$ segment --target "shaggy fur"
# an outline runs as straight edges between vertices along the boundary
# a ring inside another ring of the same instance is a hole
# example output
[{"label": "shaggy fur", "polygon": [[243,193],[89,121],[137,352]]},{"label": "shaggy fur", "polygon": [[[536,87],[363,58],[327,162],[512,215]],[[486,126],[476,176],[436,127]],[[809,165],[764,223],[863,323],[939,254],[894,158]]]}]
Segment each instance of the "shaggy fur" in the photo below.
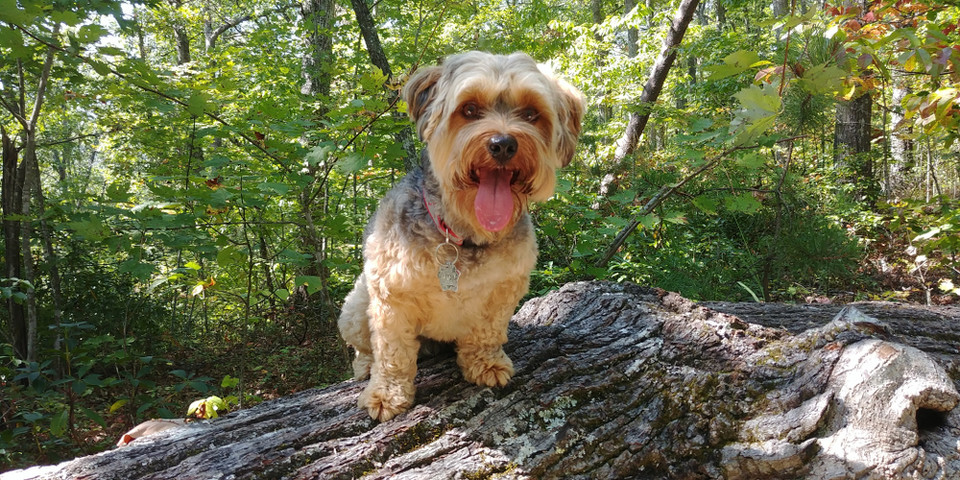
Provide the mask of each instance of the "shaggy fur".
[{"label": "shaggy fur", "polygon": [[[418,70],[408,81],[402,93],[421,139],[427,143],[422,169],[410,173],[385,196],[365,232],[363,273],[346,299],[338,324],[343,338],[357,350],[353,366],[356,379],[371,377],[358,402],[373,418],[384,422],[409,408],[414,401],[416,364],[421,338],[456,343],[458,365],[467,381],[486,386],[504,386],[514,373],[512,362],[503,351],[508,323],[522,297],[528,290],[530,273],[536,264],[537,246],[527,210],[529,202],[547,200],[554,192],[556,170],[572,161],[584,107],[581,93],[520,52],[507,56],[470,52],[448,58],[443,65]],[[454,261],[460,276],[456,291],[443,291],[438,275],[441,263]]]}]

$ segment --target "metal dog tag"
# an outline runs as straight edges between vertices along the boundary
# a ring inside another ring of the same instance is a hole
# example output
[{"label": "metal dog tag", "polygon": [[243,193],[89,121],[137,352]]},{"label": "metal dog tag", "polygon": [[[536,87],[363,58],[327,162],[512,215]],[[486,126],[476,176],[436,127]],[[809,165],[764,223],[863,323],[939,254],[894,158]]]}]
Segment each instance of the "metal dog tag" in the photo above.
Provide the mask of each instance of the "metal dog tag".
[{"label": "metal dog tag", "polygon": [[458,292],[458,282],[460,275],[460,271],[455,267],[454,263],[449,261],[440,265],[438,276],[442,291],[449,291]]},{"label": "metal dog tag", "polygon": [[[459,250],[456,245],[449,242],[449,237],[445,243],[439,244],[435,251],[435,256],[439,265],[438,276],[442,291],[449,291],[458,292],[458,282],[461,272],[454,266],[459,259]],[[443,247],[448,247],[453,249],[453,259],[445,261],[441,260],[442,252]]]}]

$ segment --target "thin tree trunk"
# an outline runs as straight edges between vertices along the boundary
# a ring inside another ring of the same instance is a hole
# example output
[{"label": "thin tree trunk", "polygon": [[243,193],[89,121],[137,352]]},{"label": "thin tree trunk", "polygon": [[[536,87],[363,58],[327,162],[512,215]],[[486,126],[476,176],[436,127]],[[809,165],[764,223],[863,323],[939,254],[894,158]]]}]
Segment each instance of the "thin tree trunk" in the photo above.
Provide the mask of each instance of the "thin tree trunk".
[{"label": "thin tree trunk", "polygon": [[687,28],[695,13],[700,0],[681,0],[673,19],[671,26],[663,41],[661,51],[656,60],[640,97],[637,112],[631,114],[628,124],[621,139],[618,141],[614,159],[611,166],[601,182],[601,196],[609,196],[613,191],[616,180],[627,159],[635,150],[651,113],[654,104],[660,95],[667,76],[677,56],[677,49],[681,42]]},{"label": "thin tree trunk", "polygon": [[[21,218],[20,231],[21,237],[20,241],[23,273],[23,279],[33,285],[37,285],[32,248],[33,227],[31,216],[31,200],[35,182],[40,180],[34,176],[36,158],[35,149],[35,139],[30,131],[26,131],[24,137],[23,159],[19,168],[22,189],[20,214]],[[26,361],[31,362],[36,361],[37,357],[36,345],[37,341],[38,317],[35,288],[27,288],[26,292],[25,307],[25,316],[27,329],[26,346]]]},{"label": "thin tree trunk", "polygon": [[[305,33],[304,38],[305,48],[302,59],[302,80],[301,93],[308,96],[318,97],[320,107],[313,115],[319,120],[327,114],[326,104],[332,89],[332,67],[334,63],[333,42],[335,7],[333,0],[303,0],[300,6],[302,29]],[[316,221],[318,217],[323,219],[328,189],[323,177],[328,171],[321,171],[315,166],[311,166],[312,182],[299,193],[301,213],[303,220],[301,237],[307,250],[312,254],[313,259],[305,273],[319,278],[322,286],[318,293],[323,315],[332,319],[333,304],[328,289],[329,268],[325,265],[326,253],[326,241]],[[309,296],[304,286],[298,286],[298,291],[292,301],[297,302],[303,300],[309,303]]]},{"label": "thin tree trunk", "polygon": [[887,195],[892,198],[904,193],[916,167],[916,161],[914,153],[914,141],[909,138],[913,130],[912,126],[900,125],[904,117],[902,102],[911,91],[904,75],[894,75],[892,79],[892,95],[890,113],[891,126],[889,136],[890,151],[892,160],[889,170],[889,186]]},{"label": "thin tree trunk", "polygon": [[177,65],[182,65],[191,62],[190,45],[190,41],[188,33],[185,26],[179,25],[175,25],[173,28],[175,40],[177,48]]},{"label": "thin tree trunk", "polygon": [[852,100],[838,102],[836,109],[835,147],[834,157],[836,166],[849,169],[852,176],[846,179],[857,186],[858,195],[862,200],[869,201],[875,189],[872,158],[868,154],[871,148],[872,99],[869,93],[865,93]]},{"label": "thin tree trunk", "polygon": [[[330,95],[332,78],[330,73],[333,60],[333,41],[332,32],[334,16],[334,0],[303,0],[300,7],[303,29],[306,33],[304,39],[306,48],[302,60],[302,73],[303,83],[301,87],[301,93],[305,95],[318,96],[324,99]],[[321,106],[321,111],[316,112],[317,117],[321,117],[326,114],[326,108]]]},{"label": "thin tree trunk", "polygon": [[59,269],[59,258],[53,246],[52,230],[45,217],[46,200],[43,191],[43,187],[40,178],[40,172],[38,163],[34,162],[34,177],[38,180],[35,185],[37,212],[40,224],[40,233],[49,276],[49,283],[53,305],[54,324],[59,327],[62,322],[65,303],[62,293],[62,287]]},{"label": "thin tree trunk", "polygon": [[[22,185],[19,181],[18,169],[19,161],[19,151],[5,129],[0,125],[0,135],[2,135],[2,155],[3,159],[2,186],[1,190],[3,218],[2,222],[4,239],[4,274],[7,279],[23,279],[20,241],[20,222],[14,218],[20,214]],[[6,301],[11,340],[16,358],[27,359],[27,326],[24,306],[17,298],[10,296]]]},{"label": "thin tree trunk", "polygon": [[[388,103],[395,103],[399,96],[398,90],[389,87],[393,74],[386,54],[381,43],[372,14],[365,0],[350,0],[372,64],[377,67],[388,80],[388,84],[384,85]],[[408,123],[405,127],[395,134],[395,139],[403,148],[406,154],[404,160],[406,171],[411,171],[420,165],[419,158],[416,149],[412,128]],[[401,122],[399,115],[394,109],[394,118]]]}]

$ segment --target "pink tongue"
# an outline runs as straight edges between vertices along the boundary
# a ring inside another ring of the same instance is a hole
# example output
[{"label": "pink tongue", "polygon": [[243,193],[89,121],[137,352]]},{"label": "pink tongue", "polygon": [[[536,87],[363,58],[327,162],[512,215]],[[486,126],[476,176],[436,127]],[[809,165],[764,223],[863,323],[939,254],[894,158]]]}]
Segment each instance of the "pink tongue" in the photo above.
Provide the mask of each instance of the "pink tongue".
[{"label": "pink tongue", "polygon": [[510,186],[513,172],[505,169],[483,169],[478,172],[479,180],[479,185],[475,201],[475,214],[480,224],[488,231],[495,232],[502,230],[512,219],[514,207],[513,203],[514,199]]}]

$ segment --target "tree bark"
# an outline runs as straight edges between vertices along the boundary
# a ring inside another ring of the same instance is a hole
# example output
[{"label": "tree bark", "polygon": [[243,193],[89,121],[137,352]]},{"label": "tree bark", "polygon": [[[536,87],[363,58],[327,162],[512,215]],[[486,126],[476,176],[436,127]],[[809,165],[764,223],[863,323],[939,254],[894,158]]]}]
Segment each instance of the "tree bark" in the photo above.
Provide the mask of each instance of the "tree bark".
[{"label": "tree bark", "polygon": [[[23,279],[20,241],[20,223],[15,217],[20,214],[22,185],[19,181],[18,169],[19,161],[19,150],[5,129],[0,126],[0,133],[2,137],[2,154],[3,162],[1,195],[3,216],[2,223],[4,239],[4,275],[6,279]],[[12,345],[17,358],[27,359],[27,325],[24,304],[12,296],[6,299],[7,312]]]},{"label": "tree bark", "polygon": [[662,47],[653,67],[650,76],[644,86],[639,101],[636,112],[631,113],[628,123],[623,135],[618,142],[613,162],[608,172],[601,181],[601,196],[608,196],[613,193],[618,175],[627,158],[634,152],[648,120],[654,104],[657,100],[670,70],[677,56],[677,49],[696,10],[699,0],[682,0],[678,7],[669,30],[663,41]]},{"label": "tree bark", "polygon": [[[303,28],[306,33],[305,37],[306,49],[302,59],[302,77],[304,82],[301,87],[301,93],[305,95],[318,96],[324,99],[329,96],[332,79],[331,73],[333,58],[333,40],[332,31],[334,19],[334,2],[330,0],[303,0],[300,7]],[[317,113],[317,117],[323,117],[326,113],[325,109]]]},{"label": "tree bark", "polygon": [[913,176],[916,165],[916,159],[914,153],[914,143],[911,137],[913,130],[912,126],[902,124],[904,117],[903,101],[911,91],[905,74],[894,74],[892,80],[891,117],[891,127],[888,134],[891,158],[891,164],[889,168],[889,177],[886,194],[890,198],[894,198],[900,195],[906,194]]},{"label": "tree bark", "polygon": [[712,310],[662,290],[599,282],[580,282],[527,302],[514,317],[505,348],[517,372],[508,386],[494,390],[464,383],[451,352],[420,359],[415,407],[391,421],[378,424],[354,404],[365,383],[352,381],[271,401],[210,421],[201,421],[136,440],[130,446],[58,465],[16,472],[17,478],[238,478],[505,478],[509,479],[664,478],[691,479],[957,478],[960,473],[960,394],[956,393],[960,372],[960,312],[874,304],[865,310],[891,321],[885,325],[851,307],[830,320],[834,307],[747,304],[743,317],[772,325],[753,324],[719,310],[737,311],[744,304],[715,304]]},{"label": "tree bark", "polygon": [[[352,7],[355,13],[360,30],[372,64],[377,67],[388,80],[384,87],[388,103],[392,104],[396,102],[399,97],[398,89],[390,88],[389,84],[394,76],[386,54],[381,43],[372,14],[365,0],[351,0]],[[411,171],[420,166],[420,157],[416,150],[412,127],[407,122],[402,129],[395,134],[395,139],[403,148],[405,152],[404,162],[406,171]],[[393,114],[395,119],[402,121],[398,112],[394,110]]]},{"label": "tree bark", "polygon": [[177,65],[183,65],[192,61],[190,51],[190,42],[188,33],[185,26],[181,25],[174,25],[173,29],[175,41],[177,48]]},{"label": "tree bark", "polygon": [[869,200],[875,193],[876,188],[874,175],[873,160],[868,154],[871,148],[871,133],[872,107],[873,101],[869,93],[865,93],[849,101],[842,101],[837,104],[836,111],[836,118],[834,160],[836,165],[850,170],[847,180],[857,186],[858,196],[863,200]]}]

